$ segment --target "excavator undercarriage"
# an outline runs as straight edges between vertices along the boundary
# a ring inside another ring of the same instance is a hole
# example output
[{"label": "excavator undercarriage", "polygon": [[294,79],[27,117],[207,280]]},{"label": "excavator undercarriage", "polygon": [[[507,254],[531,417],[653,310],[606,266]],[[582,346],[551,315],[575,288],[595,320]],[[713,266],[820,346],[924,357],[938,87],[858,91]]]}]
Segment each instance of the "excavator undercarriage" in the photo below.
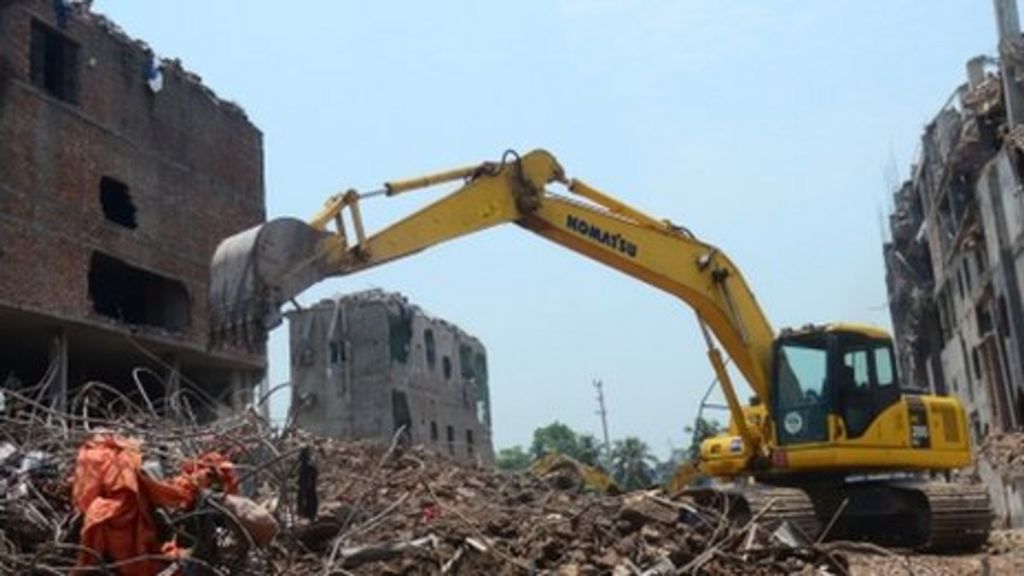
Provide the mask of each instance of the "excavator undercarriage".
[{"label": "excavator undercarriage", "polygon": [[770,532],[787,523],[808,541],[829,540],[865,541],[888,547],[909,548],[932,552],[976,551],[986,543],[993,519],[988,492],[983,486],[958,484],[921,478],[888,481],[880,480],[825,483],[818,480],[803,487],[783,486],[760,483],[727,485],[689,490],[684,492],[703,505],[725,510],[740,526],[753,520]]}]

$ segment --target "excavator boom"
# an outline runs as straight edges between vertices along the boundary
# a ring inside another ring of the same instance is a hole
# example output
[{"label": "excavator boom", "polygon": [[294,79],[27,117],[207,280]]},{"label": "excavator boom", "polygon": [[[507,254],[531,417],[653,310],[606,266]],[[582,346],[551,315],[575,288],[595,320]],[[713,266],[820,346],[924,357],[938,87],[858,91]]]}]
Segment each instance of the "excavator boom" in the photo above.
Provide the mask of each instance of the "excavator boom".
[{"label": "excavator boom", "polygon": [[[500,161],[387,184],[380,193],[390,196],[453,181],[463,182],[457,190],[373,235],[366,235],[359,210],[364,196],[352,190],[332,198],[309,225],[293,219],[275,220],[226,239],[215,253],[212,270],[211,306],[215,340],[251,345],[262,341],[266,330],[280,322],[280,307],[307,288],[327,277],[347,275],[419,252],[432,246],[506,223],[514,223],[549,240],[679,297],[694,310],[707,340],[711,361],[722,383],[735,421],[751,451],[762,442],[760,431],[747,429],[744,414],[712,336],[724,348],[757,396],[766,402],[770,399],[769,372],[774,332],[737,267],[718,249],[695,238],[688,230],[648,216],[578,180],[569,180],[554,157],[541,149],[520,157],[510,152]],[[575,199],[549,191],[552,185],[562,185]]]}]

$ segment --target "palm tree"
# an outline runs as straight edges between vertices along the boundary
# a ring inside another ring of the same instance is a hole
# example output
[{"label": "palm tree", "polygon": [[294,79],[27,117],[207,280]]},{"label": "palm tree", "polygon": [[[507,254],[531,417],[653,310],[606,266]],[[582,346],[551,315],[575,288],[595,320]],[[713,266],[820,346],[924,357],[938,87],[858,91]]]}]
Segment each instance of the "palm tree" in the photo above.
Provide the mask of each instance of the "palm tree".
[{"label": "palm tree", "polygon": [[623,439],[615,441],[611,456],[613,475],[620,486],[627,490],[641,489],[651,485],[654,479],[654,470],[658,463],[657,459],[653,456],[645,442],[635,437],[627,437]]}]

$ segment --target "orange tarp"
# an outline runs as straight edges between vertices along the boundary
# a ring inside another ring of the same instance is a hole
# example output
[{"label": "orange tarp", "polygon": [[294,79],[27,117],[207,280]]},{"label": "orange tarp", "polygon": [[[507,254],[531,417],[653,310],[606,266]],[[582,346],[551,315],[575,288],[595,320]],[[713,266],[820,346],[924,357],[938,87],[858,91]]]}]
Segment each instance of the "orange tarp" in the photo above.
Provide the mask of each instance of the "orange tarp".
[{"label": "orange tarp", "polygon": [[[152,576],[167,566],[170,558],[182,554],[174,542],[164,543],[157,540],[152,512],[154,506],[184,509],[193,507],[201,490],[212,487],[230,493],[237,492],[238,480],[231,463],[218,453],[209,453],[184,464],[181,475],[169,481],[162,481],[150,477],[141,470],[142,457],[139,441],[108,434],[98,434],[80,446],[73,481],[72,496],[74,505],[85,516],[79,544],[93,552],[82,550],[78,557],[78,567],[86,567],[107,561],[118,563],[116,573],[125,576]],[[147,555],[160,556],[164,558],[141,558]]]}]

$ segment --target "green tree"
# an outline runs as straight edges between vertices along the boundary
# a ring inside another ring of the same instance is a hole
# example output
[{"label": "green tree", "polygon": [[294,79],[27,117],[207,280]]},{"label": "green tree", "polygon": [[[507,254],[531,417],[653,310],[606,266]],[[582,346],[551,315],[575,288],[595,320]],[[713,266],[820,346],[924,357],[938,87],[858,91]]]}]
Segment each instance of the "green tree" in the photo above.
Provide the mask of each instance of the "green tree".
[{"label": "green tree", "polygon": [[635,490],[650,486],[653,482],[658,461],[651,453],[646,443],[635,437],[628,437],[615,441],[611,455],[611,460],[613,476],[618,484],[626,490]]},{"label": "green tree", "polygon": [[578,452],[576,458],[583,463],[591,466],[602,467],[602,444],[594,435],[587,433],[577,435],[577,444]]},{"label": "green tree", "polygon": [[495,462],[496,467],[501,470],[508,471],[519,471],[527,469],[530,465],[532,461],[531,456],[520,446],[517,445],[499,450]]},{"label": "green tree", "polygon": [[570,428],[558,420],[546,426],[537,428],[534,432],[530,453],[534,459],[538,459],[552,452],[563,454],[577,459],[580,451],[578,435]]},{"label": "green tree", "polygon": [[698,416],[693,426],[686,426],[685,431],[691,434],[691,442],[687,452],[687,458],[691,461],[697,462],[700,457],[700,446],[703,441],[720,433],[724,430],[719,421],[706,419],[702,416]]}]

